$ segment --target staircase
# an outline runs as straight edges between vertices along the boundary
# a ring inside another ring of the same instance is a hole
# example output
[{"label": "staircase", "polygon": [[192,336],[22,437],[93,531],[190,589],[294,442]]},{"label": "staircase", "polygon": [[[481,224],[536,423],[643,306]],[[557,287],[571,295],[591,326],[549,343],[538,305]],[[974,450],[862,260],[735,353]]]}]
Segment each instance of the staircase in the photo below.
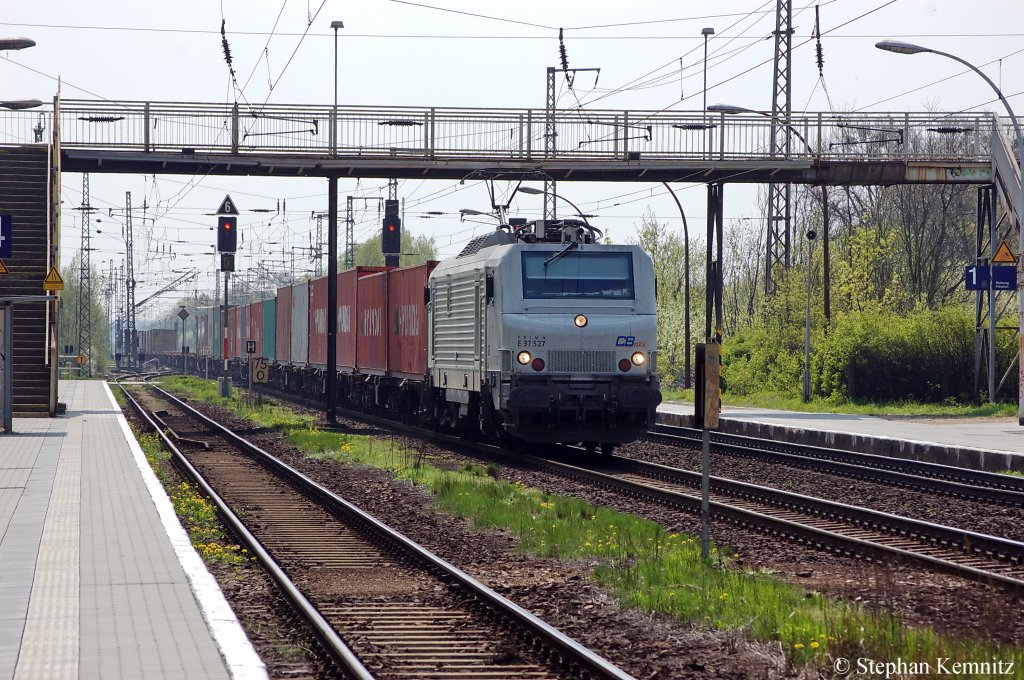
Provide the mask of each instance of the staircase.
[{"label": "staircase", "polygon": [[[47,214],[48,150],[45,145],[0,148],[0,214],[13,216],[12,256],[3,260],[9,273],[0,277],[0,297],[43,295],[42,282],[47,273]],[[14,349],[13,412],[15,416],[49,416],[50,372],[45,360],[46,332],[46,304],[42,302],[14,304],[13,313]]]},{"label": "staircase", "polygon": [[1021,169],[1018,164],[1018,157],[1011,142],[997,123],[992,140],[992,148],[995,184],[1004,205],[1014,224],[1019,225],[1023,208],[1020,204]]}]

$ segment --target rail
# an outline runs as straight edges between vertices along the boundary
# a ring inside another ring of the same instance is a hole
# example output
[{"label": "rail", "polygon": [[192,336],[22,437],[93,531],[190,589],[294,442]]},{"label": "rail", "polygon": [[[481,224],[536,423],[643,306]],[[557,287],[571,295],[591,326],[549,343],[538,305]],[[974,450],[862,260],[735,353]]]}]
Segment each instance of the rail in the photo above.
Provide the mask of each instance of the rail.
[{"label": "rail", "polygon": [[[767,115],[661,111],[555,110],[550,120],[545,109],[473,109],[469,108],[278,105],[255,108],[233,104],[73,100],[61,100],[58,109],[62,148],[159,153],[213,153],[341,157],[531,161],[555,158],[602,161],[673,160],[794,162],[823,161],[909,161],[986,162],[992,159],[992,133],[1006,122],[989,113],[805,113],[774,121]],[[46,142],[53,124],[53,111],[5,111],[0,114],[0,144]],[[773,126],[790,130],[790,151],[781,155],[772,153]],[[545,133],[554,129],[555,151],[545,152]]]}]

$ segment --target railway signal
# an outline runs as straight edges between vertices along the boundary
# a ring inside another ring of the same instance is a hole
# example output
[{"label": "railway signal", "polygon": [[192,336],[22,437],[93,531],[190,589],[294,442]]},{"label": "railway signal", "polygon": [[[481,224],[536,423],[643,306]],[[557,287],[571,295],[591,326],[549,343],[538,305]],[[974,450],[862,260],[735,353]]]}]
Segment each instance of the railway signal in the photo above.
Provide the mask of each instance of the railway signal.
[{"label": "railway signal", "polygon": [[217,243],[217,250],[222,253],[233,253],[237,251],[237,218],[233,216],[218,216]]},{"label": "railway signal", "polygon": [[401,220],[398,213],[399,207],[399,201],[388,198],[385,202],[385,207],[382,236],[382,249],[386,266],[398,266],[401,249]]}]

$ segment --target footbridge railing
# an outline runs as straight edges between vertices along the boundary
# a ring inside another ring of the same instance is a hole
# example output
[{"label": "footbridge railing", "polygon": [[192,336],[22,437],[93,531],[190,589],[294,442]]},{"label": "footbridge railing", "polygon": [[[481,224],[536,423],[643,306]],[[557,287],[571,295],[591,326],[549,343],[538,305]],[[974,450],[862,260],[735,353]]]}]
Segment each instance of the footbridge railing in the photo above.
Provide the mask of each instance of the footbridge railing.
[{"label": "footbridge railing", "polygon": [[[800,161],[876,160],[986,162],[992,158],[992,134],[1001,121],[993,114],[893,113],[808,113],[774,121],[766,115],[660,111],[556,110],[551,116],[543,109],[495,109],[281,105],[258,107],[228,104],[115,101],[60,100],[61,145],[67,149],[178,153],[186,150],[204,153],[260,154],[510,160],[521,161],[556,157],[579,160],[609,160]],[[45,141],[46,114],[35,111],[5,112],[0,119],[0,135],[5,143]],[[790,151],[785,154],[771,154],[773,131],[776,125],[790,132]],[[554,139],[554,151],[546,150],[549,136]]]}]

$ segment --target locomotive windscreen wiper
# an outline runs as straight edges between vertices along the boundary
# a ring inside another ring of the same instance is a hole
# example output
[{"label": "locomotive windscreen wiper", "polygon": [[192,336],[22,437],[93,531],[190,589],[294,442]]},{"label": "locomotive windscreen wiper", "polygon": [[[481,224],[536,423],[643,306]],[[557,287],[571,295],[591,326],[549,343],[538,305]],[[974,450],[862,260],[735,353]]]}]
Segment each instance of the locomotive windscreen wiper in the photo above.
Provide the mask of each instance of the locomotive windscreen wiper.
[{"label": "locomotive windscreen wiper", "polygon": [[562,257],[570,251],[578,246],[578,242],[571,241],[562,250],[544,261],[544,267],[546,267],[552,262]]}]

